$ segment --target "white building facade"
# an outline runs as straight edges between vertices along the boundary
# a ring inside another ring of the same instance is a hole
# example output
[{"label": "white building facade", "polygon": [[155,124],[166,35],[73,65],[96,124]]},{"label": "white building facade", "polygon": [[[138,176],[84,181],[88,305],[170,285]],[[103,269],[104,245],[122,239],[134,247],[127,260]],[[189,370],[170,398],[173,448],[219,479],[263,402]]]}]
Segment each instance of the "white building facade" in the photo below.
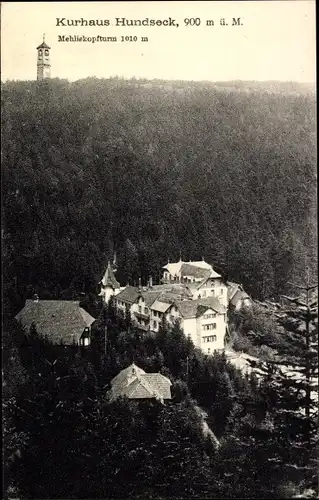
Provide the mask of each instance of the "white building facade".
[{"label": "white building facade", "polygon": [[229,287],[211,265],[202,260],[185,262],[181,260],[179,262],[166,264],[163,268],[162,284],[153,286],[151,277],[147,287],[136,287],[128,286],[113,293],[116,308],[123,313],[129,312],[132,320],[142,330],[158,332],[163,320],[167,325],[172,325],[178,321],[186,336],[191,339],[195,346],[200,348],[207,354],[211,354],[216,350],[224,350],[225,337],[227,330],[227,313],[230,302]]}]

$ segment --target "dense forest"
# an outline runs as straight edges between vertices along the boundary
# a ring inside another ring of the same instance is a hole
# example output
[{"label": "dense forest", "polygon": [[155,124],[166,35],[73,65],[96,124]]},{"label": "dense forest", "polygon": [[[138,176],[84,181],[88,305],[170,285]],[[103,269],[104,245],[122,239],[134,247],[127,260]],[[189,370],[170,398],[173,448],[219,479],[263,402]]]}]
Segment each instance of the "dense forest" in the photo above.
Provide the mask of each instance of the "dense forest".
[{"label": "dense forest", "polygon": [[254,298],[276,297],[287,290],[287,281],[299,281],[308,265],[314,278],[316,271],[316,202],[315,93],[298,85],[232,83],[220,85],[210,83],[145,81],[89,78],[71,83],[56,79],[43,82],[9,82],[2,84],[2,216],[5,294],[12,312],[17,312],[26,297],[36,292],[43,298],[72,298],[83,292],[95,293],[108,259],[116,250],[119,264],[118,278],[122,285],[153,276],[154,283],[158,280],[160,268],[170,259],[194,260],[203,257],[227,278],[241,283]]},{"label": "dense forest", "polygon": [[[205,355],[186,338],[178,324],[170,328],[163,323],[158,334],[142,333],[132,325],[129,318],[118,315],[111,304],[103,310],[94,328],[91,346],[86,348],[55,346],[38,337],[35,330],[26,335],[15,322],[5,321],[3,337],[4,384],[3,388],[4,498],[37,499],[62,498],[122,498],[162,500],[166,499],[289,498],[317,498],[317,466],[316,447],[318,443],[317,404],[307,396],[307,389],[318,390],[312,378],[318,376],[317,355],[317,302],[306,310],[301,306],[280,319],[284,329],[282,338],[289,341],[289,350],[283,341],[280,364],[297,364],[301,373],[310,373],[305,379],[287,377],[270,360],[260,363],[258,378],[255,373],[245,376],[229,362],[224,354]],[[171,379],[172,399],[164,404],[152,400],[134,401],[122,397],[112,402],[108,395],[111,379],[133,361],[147,372],[160,372]],[[206,421],[212,433],[203,432],[203,422],[197,409],[207,412]],[[310,332],[316,345],[305,345],[304,339]],[[309,327],[300,329],[299,320],[306,320]]]}]

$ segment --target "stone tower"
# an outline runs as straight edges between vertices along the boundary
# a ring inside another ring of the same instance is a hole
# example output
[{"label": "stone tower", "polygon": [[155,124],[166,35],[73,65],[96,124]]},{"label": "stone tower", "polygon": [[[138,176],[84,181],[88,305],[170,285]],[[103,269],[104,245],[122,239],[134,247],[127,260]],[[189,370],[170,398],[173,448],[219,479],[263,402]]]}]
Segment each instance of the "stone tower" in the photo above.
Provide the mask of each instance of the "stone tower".
[{"label": "stone tower", "polygon": [[45,39],[45,35],[43,35],[43,42],[37,48],[38,53],[37,58],[37,80],[41,80],[45,79],[50,78],[50,67],[51,69],[50,60],[50,47],[46,44]]}]

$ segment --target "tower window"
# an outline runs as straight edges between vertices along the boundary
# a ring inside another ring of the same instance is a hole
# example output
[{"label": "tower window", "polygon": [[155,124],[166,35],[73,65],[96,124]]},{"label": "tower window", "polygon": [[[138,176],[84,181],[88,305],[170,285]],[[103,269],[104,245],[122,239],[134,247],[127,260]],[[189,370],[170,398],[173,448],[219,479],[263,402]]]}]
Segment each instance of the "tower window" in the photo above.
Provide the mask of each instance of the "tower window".
[{"label": "tower window", "polygon": [[49,51],[47,48],[45,51],[45,55],[48,56],[49,55]]},{"label": "tower window", "polygon": [[43,55],[42,54],[42,49],[39,49],[39,56]]}]

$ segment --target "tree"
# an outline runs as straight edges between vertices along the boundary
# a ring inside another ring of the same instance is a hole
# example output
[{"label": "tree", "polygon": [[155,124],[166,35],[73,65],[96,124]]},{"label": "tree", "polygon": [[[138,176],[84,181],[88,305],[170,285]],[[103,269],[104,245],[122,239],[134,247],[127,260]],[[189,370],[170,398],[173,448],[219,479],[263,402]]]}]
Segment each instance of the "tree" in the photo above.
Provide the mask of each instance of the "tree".
[{"label": "tree", "polygon": [[277,359],[269,359],[265,362],[257,362],[257,369],[262,380],[260,388],[267,406],[268,415],[273,427],[272,437],[276,444],[276,453],[271,459],[275,467],[281,466],[287,477],[298,486],[317,488],[315,452],[318,441],[317,419],[318,413],[318,389],[317,385],[318,373],[317,350],[317,296],[310,298],[310,291],[315,289],[318,285],[310,285],[308,278],[306,286],[297,286],[305,292],[305,296],[297,297],[285,297],[287,305],[280,308],[276,314],[279,324],[283,327],[290,344],[288,353],[281,352]]}]

